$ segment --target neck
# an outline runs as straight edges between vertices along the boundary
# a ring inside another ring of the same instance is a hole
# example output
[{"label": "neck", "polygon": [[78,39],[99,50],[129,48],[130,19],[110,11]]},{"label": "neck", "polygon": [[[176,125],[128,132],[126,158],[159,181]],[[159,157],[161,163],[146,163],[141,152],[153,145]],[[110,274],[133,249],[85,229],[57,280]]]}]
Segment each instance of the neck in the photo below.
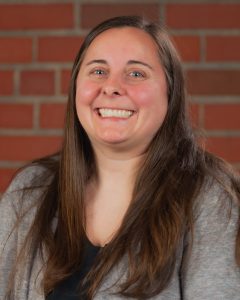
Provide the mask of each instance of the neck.
[{"label": "neck", "polygon": [[135,155],[123,153],[112,153],[106,152],[99,150],[95,150],[96,158],[98,169],[98,183],[101,185],[105,183],[115,183],[117,184],[126,183],[129,185],[133,185],[137,171],[143,158],[143,155]]},{"label": "neck", "polygon": [[98,171],[98,176],[89,183],[85,196],[86,210],[86,230],[88,238],[95,244],[104,245],[110,241],[120,227],[127,210],[132,200],[132,194],[134,186],[136,174],[142,160],[143,156],[131,156],[111,154],[98,150],[94,149],[95,151],[96,160]]}]

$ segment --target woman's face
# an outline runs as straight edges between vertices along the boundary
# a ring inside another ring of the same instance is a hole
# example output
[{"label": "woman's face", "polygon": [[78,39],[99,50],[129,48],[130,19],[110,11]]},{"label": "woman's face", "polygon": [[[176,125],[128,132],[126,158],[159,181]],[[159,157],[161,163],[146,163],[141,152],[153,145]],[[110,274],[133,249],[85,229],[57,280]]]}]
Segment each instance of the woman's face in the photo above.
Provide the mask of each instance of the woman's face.
[{"label": "woman's face", "polygon": [[138,154],[142,154],[162,124],[166,114],[168,105],[167,92],[167,85],[165,75],[159,57],[156,44],[150,36],[145,32],[139,29],[131,27],[118,28],[110,29],[102,33],[95,38],[87,50],[81,65],[77,80],[76,101],[76,105],[78,117],[83,127],[87,133],[93,146],[98,147],[106,146],[112,148],[130,151],[135,150]]}]

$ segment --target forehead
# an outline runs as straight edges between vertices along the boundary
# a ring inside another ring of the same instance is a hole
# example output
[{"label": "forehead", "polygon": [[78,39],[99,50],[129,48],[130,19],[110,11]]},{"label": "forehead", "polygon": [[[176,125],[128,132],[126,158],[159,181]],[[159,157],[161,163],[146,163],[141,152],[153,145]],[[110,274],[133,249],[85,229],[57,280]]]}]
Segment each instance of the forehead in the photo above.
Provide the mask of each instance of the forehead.
[{"label": "forehead", "polygon": [[142,30],[137,28],[131,27],[124,27],[120,28],[115,28],[109,29],[99,34],[92,42],[86,51],[84,59],[94,56],[109,56],[118,55],[122,57],[124,55],[129,55],[134,57],[138,56],[144,58],[153,56],[155,58],[159,59],[157,44],[149,34]]}]

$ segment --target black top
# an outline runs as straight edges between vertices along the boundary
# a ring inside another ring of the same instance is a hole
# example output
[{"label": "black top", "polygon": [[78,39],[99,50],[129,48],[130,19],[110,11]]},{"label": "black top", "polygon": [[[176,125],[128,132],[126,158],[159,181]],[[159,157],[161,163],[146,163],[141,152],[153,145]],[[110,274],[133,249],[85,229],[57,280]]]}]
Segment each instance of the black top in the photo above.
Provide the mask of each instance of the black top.
[{"label": "black top", "polygon": [[84,292],[80,293],[79,288],[79,284],[90,270],[98,253],[101,248],[102,247],[95,246],[92,244],[87,240],[85,245],[84,258],[79,269],[79,271],[77,271],[63,281],[57,285],[51,293],[46,296],[45,300],[82,300],[86,299],[86,296]]}]

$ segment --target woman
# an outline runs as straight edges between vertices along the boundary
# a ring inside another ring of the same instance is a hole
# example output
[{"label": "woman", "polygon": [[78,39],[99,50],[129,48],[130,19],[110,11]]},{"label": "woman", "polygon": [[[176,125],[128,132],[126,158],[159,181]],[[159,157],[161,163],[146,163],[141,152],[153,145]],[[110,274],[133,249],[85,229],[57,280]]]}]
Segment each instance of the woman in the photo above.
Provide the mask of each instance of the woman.
[{"label": "woman", "polygon": [[219,299],[239,299],[240,290],[239,215],[240,187],[239,180],[224,162],[205,151],[197,144],[187,116],[183,74],[180,60],[168,36],[162,28],[139,17],[119,17],[106,21],[94,28],[86,38],[76,58],[72,72],[63,145],[59,154],[36,161],[19,173],[2,199],[0,206],[1,227],[0,298],[48,300],[59,299],[182,299],[186,300]]}]

